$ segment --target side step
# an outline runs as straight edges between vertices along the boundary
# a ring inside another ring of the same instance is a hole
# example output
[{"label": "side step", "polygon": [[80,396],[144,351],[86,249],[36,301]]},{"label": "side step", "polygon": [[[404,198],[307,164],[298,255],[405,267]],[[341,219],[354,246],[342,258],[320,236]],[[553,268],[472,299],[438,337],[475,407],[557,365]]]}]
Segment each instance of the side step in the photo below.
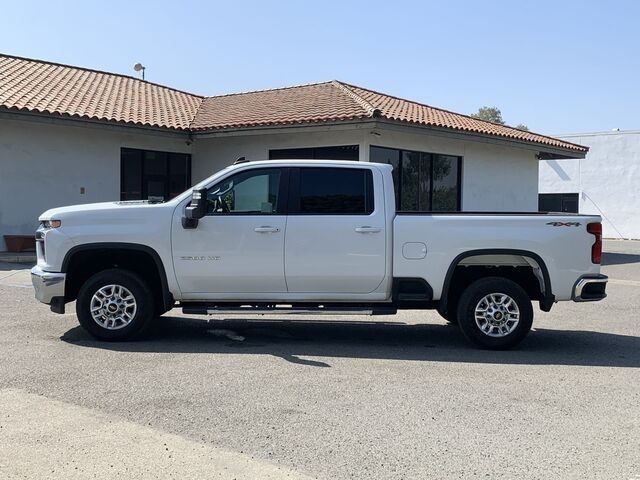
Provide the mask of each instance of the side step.
[{"label": "side step", "polygon": [[187,314],[202,315],[239,314],[272,314],[337,315],[393,315],[397,313],[397,309],[393,306],[369,304],[360,304],[356,305],[350,304],[222,304],[186,302],[180,304],[183,313]]}]

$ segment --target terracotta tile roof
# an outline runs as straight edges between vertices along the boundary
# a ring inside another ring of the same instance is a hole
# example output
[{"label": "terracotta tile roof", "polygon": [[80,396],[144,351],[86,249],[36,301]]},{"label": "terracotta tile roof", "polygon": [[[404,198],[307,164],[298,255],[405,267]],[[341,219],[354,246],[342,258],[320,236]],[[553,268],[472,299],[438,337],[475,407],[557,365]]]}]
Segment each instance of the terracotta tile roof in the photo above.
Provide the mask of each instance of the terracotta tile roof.
[{"label": "terracotta tile roof", "polygon": [[283,88],[209,97],[202,97],[126,76],[29,59],[0,55],[0,109],[9,109],[139,125],[199,132],[232,129],[339,122],[373,119],[432,127],[498,137],[567,151],[583,155],[589,150],[585,147],[558,139],[480,120],[474,118],[336,81]]},{"label": "terracotta tile roof", "polygon": [[336,121],[367,118],[371,115],[357,102],[332,82],[302,86],[218,96],[205,98],[191,126],[191,130],[207,130],[263,126],[301,124],[317,122]]},{"label": "terracotta tile roof", "polygon": [[184,130],[188,128],[202,100],[201,97],[140,80],[132,77],[73,67],[52,63],[9,56],[0,55],[0,108],[58,115],[96,120],[120,122],[145,126]]},{"label": "terracotta tile roof", "polygon": [[558,139],[476,119],[471,117],[369,90],[337,81],[323,83],[205,98],[191,126],[193,131],[205,131],[225,129],[330,122],[374,118],[432,127],[437,127],[500,137],[584,153],[588,152],[588,148]]}]

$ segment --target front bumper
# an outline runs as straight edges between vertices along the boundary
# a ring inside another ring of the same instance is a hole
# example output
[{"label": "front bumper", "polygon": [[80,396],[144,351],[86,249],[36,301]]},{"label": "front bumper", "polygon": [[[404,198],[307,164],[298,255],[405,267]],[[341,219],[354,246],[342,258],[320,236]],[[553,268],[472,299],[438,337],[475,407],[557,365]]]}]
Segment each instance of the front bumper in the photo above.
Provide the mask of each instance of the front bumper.
[{"label": "front bumper", "polygon": [[577,302],[598,301],[604,299],[606,296],[606,285],[609,278],[605,275],[599,274],[597,275],[587,275],[579,278],[574,286],[572,297],[573,301]]},{"label": "front bumper", "polygon": [[43,270],[38,266],[34,266],[31,271],[31,277],[35,292],[35,297],[41,302],[46,304],[59,303],[61,298],[64,302],[65,286],[66,273],[59,273],[47,272]]}]

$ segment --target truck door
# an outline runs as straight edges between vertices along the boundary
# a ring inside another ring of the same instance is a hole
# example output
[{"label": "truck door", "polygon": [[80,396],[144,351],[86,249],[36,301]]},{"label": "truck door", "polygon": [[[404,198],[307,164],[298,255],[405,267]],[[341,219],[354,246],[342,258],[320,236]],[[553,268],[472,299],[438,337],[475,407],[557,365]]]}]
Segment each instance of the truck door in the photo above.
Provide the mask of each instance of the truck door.
[{"label": "truck door", "polygon": [[334,167],[301,167],[290,170],[289,212],[285,245],[285,268],[287,285],[289,293],[369,293],[375,290],[385,278],[386,264],[386,242],[384,205],[375,203],[373,187],[382,188],[382,178],[379,172],[366,168],[338,166]]},{"label": "truck door", "polygon": [[288,169],[268,167],[241,171],[224,179],[209,189],[207,194],[208,214],[199,221],[197,228],[185,229],[181,227],[182,211],[174,213],[172,246],[174,266],[181,291],[188,297],[201,299],[214,298],[220,294],[255,294],[283,293],[287,292],[284,273],[284,245],[286,222],[285,210]]}]

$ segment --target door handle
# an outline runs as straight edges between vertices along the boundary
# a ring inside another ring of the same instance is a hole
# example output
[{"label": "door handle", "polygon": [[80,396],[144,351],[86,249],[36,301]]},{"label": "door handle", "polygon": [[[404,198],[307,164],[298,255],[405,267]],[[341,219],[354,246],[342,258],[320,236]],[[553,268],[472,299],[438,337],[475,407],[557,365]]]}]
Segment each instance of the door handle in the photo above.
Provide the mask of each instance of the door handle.
[{"label": "door handle", "polygon": [[262,226],[254,228],[254,231],[258,233],[275,233],[279,232],[280,229],[276,227],[268,226]]},{"label": "door handle", "polygon": [[355,228],[356,233],[379,233],[382,229],[378,227],[364,226]]}]

